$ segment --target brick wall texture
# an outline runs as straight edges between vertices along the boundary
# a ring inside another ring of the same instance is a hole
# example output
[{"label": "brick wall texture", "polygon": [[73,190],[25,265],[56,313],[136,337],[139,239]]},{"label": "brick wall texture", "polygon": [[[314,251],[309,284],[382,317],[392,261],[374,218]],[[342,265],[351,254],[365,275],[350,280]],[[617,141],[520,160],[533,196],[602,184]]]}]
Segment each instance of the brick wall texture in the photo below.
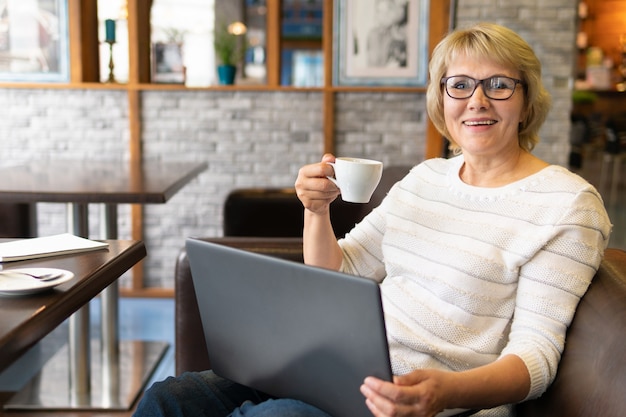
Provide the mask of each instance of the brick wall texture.
[{"label": "brick wall texture", "polygon": [[[144,239],[148,252],[144,273],[145,286],[172,288],[175,259],[187,236],[220,236],[222,232],[222,207],[227,194],[237,187],[292,187],[300,166],[320,160],[323,150],[322,94],[314,91],[218,91],[189,89],[182,91],[145,91],[141,93],[142,113],[142,146],[145,160],[208,162],[208,169],[166,203],[144,206]],[[0,165],[55,159],[129,160],[129,133],[126,91],[90,89],[40,89],[0,88]],[[534,153],[550,162],[565,165],[568,155],[575,28],[576,0],[458,0],[456,26],[465,26],[478,21],[495,21],[516,30],[534,47],[544,66],[544,81],[553,97],[553,109],[541,133],[542,141]],[[424,159],[426,122],[425,97],[422,93],[356,92],[336,93],[336,154],[381,159],[386,165],[415,164]],[[65,205],[39,203],[38,208],[39,235],[61,233],[66,230]],[[130,207],[122,204],[119,208],[119,238],[128,240],[131,236]],[[92,238],[98,238],[98,205],[91,205],[90,212]],[[130,276],[123,276],[121,286],[129,286]]]}]

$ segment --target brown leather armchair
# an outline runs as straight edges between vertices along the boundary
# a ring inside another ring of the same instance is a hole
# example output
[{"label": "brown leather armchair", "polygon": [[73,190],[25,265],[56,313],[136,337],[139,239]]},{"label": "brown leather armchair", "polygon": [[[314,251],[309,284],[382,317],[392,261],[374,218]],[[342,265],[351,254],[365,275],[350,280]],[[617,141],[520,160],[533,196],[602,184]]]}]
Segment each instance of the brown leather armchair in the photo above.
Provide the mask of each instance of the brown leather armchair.
[{"label": "brown leather armchair", "polygon": [[[517,405],[517,416],[522,417],[589,417],[593,416],[612,417],[621,417],[626,409],[626,306],[626,252],[616,249],[608,249],[601,265],[589,289],[582,299],[568,332],[566,346],[555,382],[541,398]],[[183,248],[178,257],[175,272],[176,372],[208,370],[211,366],[207,352],[187,256]],[[242,249],[299,262],[303,261],[301,237],[230,237],[205,239],[207,240]],[[407,172],[407,167],[394,167],[385,169],[382,180],[368,208],[378,205],[393,183]],[[363,213],[359,211],[354,215],[362,217]]]},{"label": "brown leather armchair", "polygon": [[[604,259],[588,291],[582,299],[568,332],[566,345],[555,382],[541,398],[520,404],[517,408],[517,417],[622,417],[626,408],[626,307],[626,252],[616,249],[607,249]],[[209,369],[211,365],[205,346],[205,341],[189,266],[184,249],[178,257],[175,280],[176,350],[176,373]],[[295,261],[302,261],[301,238],[261,238],[231,237],[207,239],[222,244]]]}]

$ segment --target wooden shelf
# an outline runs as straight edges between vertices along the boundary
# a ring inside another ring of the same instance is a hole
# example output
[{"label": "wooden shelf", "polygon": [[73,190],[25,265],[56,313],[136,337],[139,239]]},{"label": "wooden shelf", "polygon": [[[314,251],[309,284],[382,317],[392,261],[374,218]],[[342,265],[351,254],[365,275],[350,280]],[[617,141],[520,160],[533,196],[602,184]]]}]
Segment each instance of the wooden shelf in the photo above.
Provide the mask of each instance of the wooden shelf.
[{"label": "wooden shelf", "polygon": [[[129,64],[129,83],[100,83],[98,54],[93,52],[99,49],[98,31],[97,0],[68,0],[69,18],[70,58],[70,83],[0,83],[1,88],[42,89],[97,89],[126,90],[130,92],[157,90],[260,91],[317,91],[331,95],[338,92],[425,92],[425,87],[379,86],[332,86],[333,66],[333,0],[324,0],[323,35],[321,40],[299,40],[281,39],[281,20],[282,0],[267,0],[267,84],[254,83],[231,86],[188,87],[181,84],[159,84],[150,82],[150,11],[152,0],[128,0]],[[322,49],[324,62],[324,85],[320,87],[293,87],[280,85],[281,50],[286,47]],[[450,0],[431,2],[430,9],[430,32],[429,49],[431,50],[448,29]],[[333,113],[323,110],[326,116],[325,125],[333,126]],[[327,136],[332,135],[333,129],[325,129]],[[327,143],[332,143],[332,138],[327,138]],[[130,120],[131,125],[140,121]]]},{"label": "wooden shelf", "polygon": [[[303,92],[320,92],[324,93],[347,92],[381,92],[404,93],[426,93],[426,87],[413,87],[383,86],[374,88],[365,86],[332,86],[310,87],[280,86],[273,86],[257,84],[244,84],[228,86],[220,85],[201,87],[186,86],[179,84],[160,84],[146,83],[148,84],[123,85],[116,89],[129,89],[142,91],[159,90],[168,90],[173,91],[188,90],[211,91],[280,91]],[[107,88],[115,89],[112,86]]]},{"label": "wooden shelf", "polygon": [[89,89],[98,90],[96,89],[105,90],[128,90],[128,84],[114,83],[82,82],[58,83],[30,83],[26,82],[20,83],[8,83],[0,83],[0,88],[9,89]]},{"label": "wooden shelf", "polygon": [[244,84],[228,86],[220,85],[196,87],[179,84],[153,83],[140,83],[136,84],[126,83],[92,83],[81,82],[77,83],[0,83],[0,88],[11,89],[75,89],[100,90],[145,91],[221,91],[278,91],[335,93],[340,92],[361,92],[365,93],[369,92],[412,93],[426,93],[426,87],[411,87],[389,86],[372,87],[364,86],[332,86],[310,87],[280,86],[272,86],[261,84]]}]

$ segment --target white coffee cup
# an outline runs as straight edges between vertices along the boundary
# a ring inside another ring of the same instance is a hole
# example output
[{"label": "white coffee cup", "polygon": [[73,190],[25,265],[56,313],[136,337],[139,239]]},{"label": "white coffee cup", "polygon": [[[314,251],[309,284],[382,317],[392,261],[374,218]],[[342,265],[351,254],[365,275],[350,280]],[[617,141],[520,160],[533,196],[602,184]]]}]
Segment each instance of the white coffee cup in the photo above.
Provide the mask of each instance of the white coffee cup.
[{"label": "white coffee cup", "polygon": [[342,200],[355,203],[368,203],[382,176],[383,165],[382,162],[368,159],[345,157],[337,157],[334,163],[328,163],[334,167],[334,177],[328,177],[340,190]]}]

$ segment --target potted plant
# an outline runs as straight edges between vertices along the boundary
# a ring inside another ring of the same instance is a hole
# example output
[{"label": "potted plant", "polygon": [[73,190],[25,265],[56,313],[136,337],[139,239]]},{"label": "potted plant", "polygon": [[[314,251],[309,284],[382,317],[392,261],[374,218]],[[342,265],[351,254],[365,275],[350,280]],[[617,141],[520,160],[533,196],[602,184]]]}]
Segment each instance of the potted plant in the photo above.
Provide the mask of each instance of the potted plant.
[{"label": "potted plant", "polygon": [[245,26],[241,24],[242,30],[236,23],[229,25],[223,25],[215,29],[214,42],[215,53],[219,62],[217,69],[219,82],[221,84],[233,84],[238,63],[243,59],[245,52],[245,35]]}]

